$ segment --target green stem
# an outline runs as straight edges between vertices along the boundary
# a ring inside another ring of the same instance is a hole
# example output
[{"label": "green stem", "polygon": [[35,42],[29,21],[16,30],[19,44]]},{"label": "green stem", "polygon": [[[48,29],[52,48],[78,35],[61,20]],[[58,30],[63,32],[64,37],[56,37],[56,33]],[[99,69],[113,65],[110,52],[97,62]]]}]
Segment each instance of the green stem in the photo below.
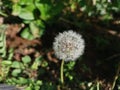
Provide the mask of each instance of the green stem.
[{"label": "green stem", "polygon": [[61,81],[62,84],[64,84],[64,77],[63,73],[64,65],[64,60],[62,60],[60,73]]},{"label": "green stem", "polygon": [[112,86],[112,90],[114,90],[115,85],[117,80],[119,76],[120,70],[120,63],[119,61],[118,66],[115,77],[114,76],[114,80]]},{"label": "green stem", "polygon": [[99,90],[99,81],[97,81],[97,90]]}]

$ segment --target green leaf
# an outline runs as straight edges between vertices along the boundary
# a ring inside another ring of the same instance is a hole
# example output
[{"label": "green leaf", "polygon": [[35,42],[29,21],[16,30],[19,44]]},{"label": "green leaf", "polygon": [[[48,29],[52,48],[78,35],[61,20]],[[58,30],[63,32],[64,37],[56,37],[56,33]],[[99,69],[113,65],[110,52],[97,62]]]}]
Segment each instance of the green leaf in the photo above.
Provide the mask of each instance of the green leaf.
[{"label": "green leaf", "polygon": [[38,85],[42,85],[43,84],[41,80],[39,80],[35,83]]},{"label": "green leaf", "polygon": [[21,37],[26,38],[24,39],[33,40],[34,38],[32,34],[31,35],[29,28],[25,28],[21,33]]},{"label": "green leaf", "polygon": [[28,24],[34,21],[32,20],[24,20],[23,23]]},{"label": "green leaf", "polygon": [[74,68],[75,64],[75,62],[73,61],[71,61],[67,64],[66,65],[70,71],[71,70]]},{"label": "green leaf", "polygon": [[2,61],[2,64],[5,65],[11,65],[12,63],[13,62],[9,61],[5,60],[7,61]]},{"label": "green leaf", "polygon": [[65,76],[69,78],[69,80],[73,80],[73,78],[74,78],[72,74],[69,73],[71,72],[67,72],[66,71]]},{"label": "green leaf", "polygon": [[47,67],[48,66],[48,62],[47,61],[43,61],[41,65],[43,67]]},{"label": "green leaf", "polygon": [[5,57],[6,55],[6,40],[5,31],[7,27],[6,25],[0,25],[0,55],[1,57]]},{"label": "green leaf", "polygon": [[16,61],[13,62],[11,67],[14,68],[21,68],[20,62]]},{"label": "green leaf", "polygon": [[33,12],[31,12],[27,10],[24,9],[24,11],[23,9],[19,15],[20,18],[28,20],[33,20],[34,18]]},{"label": "green leaf", "polygon": [[9,16],[7,14],[2,11],[0,11],[0,15],[5,17]]},{"label": "green leaf", "polygon": [[[2,46],[4,47],[0,48],[0,53],[6,52],[5,51],[6,47]],[[4,45],[4,44],[3,43],[3,45]]]},{"label": "green leaf", "polygon": [[37,0],[35,2],[35,4],[36,6],[40,12],[40,18],[46,21],[49,20],[54,20],[52,19],[56,17],[53,16],[59,15],[60,17],[60,11],[61,13],[64,7],[64,5],[62,1],[57,1],[57,2],[53,4],[50,0],[39,0],[41,1]]},{"label": "green leaf", "polygon": [[21,11],[22,7],[21,9],[21,6],[16,3],[17,4],[13,4],[12,9],[12,15],[18,16]]},{"label": "green leaf", "polygon": [[36,58],[32,66],[31,67],[32,69],[37,70],[39,65],[41,64],[42,59],[43,58],[40,57]]},{"label": "green leaf", "polygon": [[24,85],[28,83],[28,80],[26,78],[20,77],[19,76],[18,84]]},{"label": "green leaf", "polygon": [[9,60],[11,60],[13,56],[14,52],[13,48],[9,48],[11,49],[7,52],[9,52],[8,59]]},{"label": "green leaf", "polygon": [[30,4],[32,5],[29,5],[21,9],[21,11],[18,16],[23,19],[28,20],[34,20],[34,13],[33,13],[35,8],[34,4]]},{"label": "green leaf", "polygon": [[24,64],[30,63],[31,61],[31,60],[30,56],[25,55],[27,56],[22,57],[22,60]]},{"label": "green leaf", "polygon": [[39,9],[41,14],[40,17],[44,20],[48,20],[51,16],[50,15],[50,11],[52,8],[53,7],[51,2],[49,0],[43,1],[41,0],[40,2],[37,0],[36,0],[35,4],[38,9]]},{"label": "green leaf", "polygon": [[106,14],[102,16],[101,19],[104,20],[112,20],[113,19],[112,15],[108,14]]},{"label": "green leaf", "polygon": [[19,3],[21,5],[28,5],[33,4],[33,0],[20,0]]},{"label": "green leaf", "polygon": [[34,37],[34,38],[38,38],[42,36],[43,32],[45,29],[45,27],[42,21],[40,20],[32,22],[30,24],[30,30],[32,34]]},{"label": "green leaf", "polygon": [[4,45],[3,41],[0,41],[0,47],[3,47]]},{"label": "green leaf", "polygon": [[26,90],[32,90],[32,88],[30,86],[25,89]]},{"label": "green leaf", "polygon": [[40,29],[39,28],[34,22],[31,22],[30,24],[30,28],[32,35],[33,33],[34,38],[38,38],[39,36]]},{"label": "green leaf", "polygon": [[14,76],[19,76],[17,75],[21,73],[21,69],[14,69],[12,72],[13,77]]},{"label": "green leaf", "polygon": [[34,89],[36,90],[40,90],[40,86],[39,85],[35,85]]}]

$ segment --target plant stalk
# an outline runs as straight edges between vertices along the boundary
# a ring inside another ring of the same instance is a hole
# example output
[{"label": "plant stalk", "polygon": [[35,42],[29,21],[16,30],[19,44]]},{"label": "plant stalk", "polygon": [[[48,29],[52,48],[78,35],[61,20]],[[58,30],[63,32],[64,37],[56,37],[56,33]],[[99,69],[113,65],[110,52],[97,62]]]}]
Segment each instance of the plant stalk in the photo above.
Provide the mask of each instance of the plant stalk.
[{"label": "plant stalk", "polygon": [[118,65],[118,66],[115,77],[114,76],[114,80],[112,86],[112,90],[114,90],[114,88],[116,84],[116,82],[119,76],[120,70],[120,61]]},{"label": "plant stalk", "polygon": [[97,90],[101,90],[98,88],[100,87],[99,80],[97,83]]},{"label": "plant stalk", "polygon": [[64,60],[62,60],[61,65],[60,71],[60,75],[61,83],[64,84],[64,76],[63,72],[64,66]]}]

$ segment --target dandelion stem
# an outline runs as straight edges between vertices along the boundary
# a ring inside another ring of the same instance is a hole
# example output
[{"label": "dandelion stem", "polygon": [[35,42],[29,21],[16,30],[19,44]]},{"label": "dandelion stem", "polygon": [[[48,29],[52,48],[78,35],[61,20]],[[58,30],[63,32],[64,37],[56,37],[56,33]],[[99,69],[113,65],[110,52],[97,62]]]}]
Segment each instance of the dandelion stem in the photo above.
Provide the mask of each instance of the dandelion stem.
[{"label": "dandelion stem", "polygon": [[63,73],[64,65],[64,60],[62,60],[61,67],[60,75],[61,79],[61,83],[64,84],[64,77]]}]

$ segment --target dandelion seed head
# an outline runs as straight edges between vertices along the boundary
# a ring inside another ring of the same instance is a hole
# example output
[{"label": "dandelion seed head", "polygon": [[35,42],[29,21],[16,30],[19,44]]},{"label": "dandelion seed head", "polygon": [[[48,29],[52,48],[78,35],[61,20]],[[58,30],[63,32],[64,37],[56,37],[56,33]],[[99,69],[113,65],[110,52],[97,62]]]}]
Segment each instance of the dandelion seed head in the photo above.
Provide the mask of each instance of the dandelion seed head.
[{"label": "dandelion seed head", "polygon": [[61,60],[70,61],[71,60],[75,60],[84,53],[85,44],[84,40],[80,34],[78,34],[75,32],[71,30],[67,31],[62,32],[64,33],[59,33],[58,36],[55,37],[55,40],[53,44],[53,48],[55,52],[56,57],[60,59]]}]

